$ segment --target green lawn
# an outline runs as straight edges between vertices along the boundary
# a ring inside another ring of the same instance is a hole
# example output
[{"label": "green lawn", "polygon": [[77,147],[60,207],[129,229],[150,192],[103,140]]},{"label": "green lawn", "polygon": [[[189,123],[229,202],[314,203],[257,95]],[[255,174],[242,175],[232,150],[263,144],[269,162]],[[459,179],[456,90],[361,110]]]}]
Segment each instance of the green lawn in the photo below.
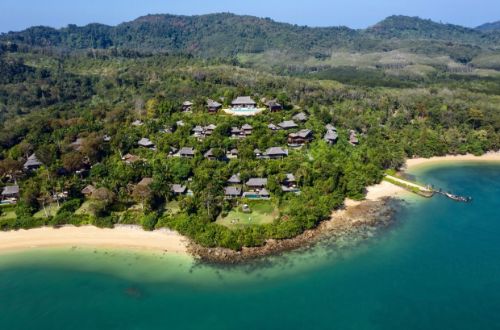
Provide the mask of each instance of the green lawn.
[{"label": "green lawn", "polygon": [[167,203],[167,208],[166,206],[165,214],[171,214],[173,215],[179,213],[181,209],[180,207],[180,203],[177,201],[171,201]]},{"label": "green lawn", "polygon": [[[60,207],[58,207],[57,203],[53,203],[46,207],[46,211],[49,217],[51,216],[55,216]],[[35,218],[45,218],[47,217],[45,212],[43,208],[39,211],[37,212],[32,216]]]},{"label": "green lawn", "polygon": [[[279,211],[272,201],[267,200],[263,201],[244,201],[240,203],[240,206],[234,209],[225,217],[219,216],[216,223],[232,228],[245,227],[245,226],[267,224],[272,223],[279,215]],[[241,208],[244,203],[250,206],[251,213],[244,213]]]},{"label": "green lawn", "polygon": [[4,209],[2,214],[0,216],[0,221],[3,220],[8,220],[15,219],[16,217],[15,209],[10,209],[6,210]]},{"label": "green lawn", "polygon": [[93,215],[92,211],[91,210],[93,201],[86,200],[81,206],[75,213],[77,215]]}]

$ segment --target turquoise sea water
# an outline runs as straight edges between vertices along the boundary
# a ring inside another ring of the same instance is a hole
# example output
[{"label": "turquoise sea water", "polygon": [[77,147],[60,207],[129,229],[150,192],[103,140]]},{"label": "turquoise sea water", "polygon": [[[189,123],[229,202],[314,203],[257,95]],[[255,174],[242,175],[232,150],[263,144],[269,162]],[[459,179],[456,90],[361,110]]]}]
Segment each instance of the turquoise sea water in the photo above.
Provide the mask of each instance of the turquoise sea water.
[{"label": "turquoise sea water", "polygon": [[106,250],[64,249],[28,251],[0,255],[0,329],[469,329],[500,329],[500,165],[463,164],[419,169],[413,173],[417,180],[436,185],[460,194],[474,196],[473,204],[461,204],[439,197],[428,200],[411,197],[401,212],[397,224],[392,228],[355,246],[335,247],[325,244],[311,250],[288,254],[259,265],[231,268],[223,268],[195,265],[189,257]]}]

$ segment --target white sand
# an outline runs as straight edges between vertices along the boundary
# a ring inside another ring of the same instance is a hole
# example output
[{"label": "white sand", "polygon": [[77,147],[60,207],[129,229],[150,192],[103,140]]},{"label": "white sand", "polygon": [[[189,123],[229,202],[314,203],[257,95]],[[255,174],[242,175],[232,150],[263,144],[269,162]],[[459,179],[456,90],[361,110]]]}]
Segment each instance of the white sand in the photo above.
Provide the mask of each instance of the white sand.
[{"label": "white sand", "polygon": [[475,156],[471,154],[461,155],[451,155],[439,157],[425,158],[420,158],[408,159],[406,163],[406,168],[409,169],[417,167],[423,165],[452,162],[500,162],[500,150],[495,152],[489,152],[481,156]]},{"label": "white sand", "polygon": [[147,232],[136,226],[120,226],[113,229],[102,229],[91,226],[73,227],[75,226],[65,226],[58,229],[48,227],[26,230],[4,232],[0,232],[0,251],[13,250],[20,250],[30,248],[71,246],[81,246],[140,249],[147,250],[158,250],[175,253],[187,253],[187,239],[173,231],[165,230],[159,230],[151,232]]},{"label": "white sand", "polygon": [[[489,152],[481,156],[475,156],[471,154],[461,155],[451,155],[439,157],[425,158],[420,158],[408,159],[406,163],[406,169],[412,169],[420,166],[443,163],[458,162],[500,162],[500,151],[495,152]],[[381,183],[367,188],[367,192],[365,200],[372,201],[377,201],[389,197],[398,197],[411,193],[400,187],[383,180]],[[363,201],[355,201],[347,198],[344,204],[347,210],[360,205]],[[344,210],[338,210],[333,213],[334,216],[344,212]]]},{"label": "white sand", "polygon": [[[82,246],[138,249],[168,251],[174,253],[187,253],[188,239],[173,231],[167,230],[160,230],[152,232],[143,231],[139,226],[122,226],[112,229],[101,229],[91,226],[75,227],[71,225],[56,229],[47,227],[27,230],[0,232],[0,251],[13,250],[20,250],[28,248],[70,246]],[[500,161],[500,152],[491,152],[479,157],[470,155],[435,157],[427,159],[423,158],[409,159],[406,165],[408,169],[423,165],[446,162],[489,161]],[[384,181],[379,184],[367,188],[366,200],[376,201],[386,197],[402,196],[409,193],[404,189]],[[331,217],[338,216],[363,202],[349,200],[345,200],[346,210],[336,210]]]}]

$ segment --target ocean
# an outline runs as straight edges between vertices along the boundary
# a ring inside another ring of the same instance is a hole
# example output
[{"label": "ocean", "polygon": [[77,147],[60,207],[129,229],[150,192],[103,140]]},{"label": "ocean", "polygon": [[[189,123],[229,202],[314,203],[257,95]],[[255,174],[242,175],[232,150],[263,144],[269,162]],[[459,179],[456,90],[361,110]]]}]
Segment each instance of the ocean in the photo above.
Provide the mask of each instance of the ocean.
[{"label": "ocean", "polygon": [[42,249],[0,254],[0,329],[322,329],[500,329],[500,165],[494,164],[464,163],[457,165],[434,165],[417,169],[410,173],[418,180],[459,194],[474,197],[471,204],[460,203],[438,196],[431,199],[409,196],[403,204],[394,225],[359,243],[321,244],[314,248],[270,258],[260,263],[234,267],[225,267],[197,264],[190,257],[160,253],[74,248]]}]

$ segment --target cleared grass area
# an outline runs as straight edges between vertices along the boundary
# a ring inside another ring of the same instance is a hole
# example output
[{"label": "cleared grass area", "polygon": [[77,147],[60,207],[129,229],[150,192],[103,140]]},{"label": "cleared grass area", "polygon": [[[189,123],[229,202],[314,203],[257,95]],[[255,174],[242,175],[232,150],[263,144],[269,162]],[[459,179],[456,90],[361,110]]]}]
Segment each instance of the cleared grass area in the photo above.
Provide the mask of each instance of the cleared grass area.
[{"label": "cleared grass area", "polygon": [[35,218],[43,218],[52,217],[56,215],[60,207],[58,207],[57,203],[53,203],[46,207],[46,210],[43,209],[43,208],[37,212],[32,216]]},{"label": "cleared grass area", "polygon": [[[279,211],[272,201],[264,200],[266,201],[242,201],[238,207],[234,209],[225,217],[220,216],[215,223],[231,228],[243,227],[253,225],[259,225],[272,223],[279,215]],[[243,212],[241,206],[245,204],[249,205],[251,212],[247,213]]]},{"label": "cleared grass area", "polygon": [[6,210],[3,210],[2,214],[0,216],[0,221],[5,220],[11,220],[16,218],[16,214],[14,209],[10,209]]},{"label": "cleared grass area", "polygon": [[179,213],[181,210],[179,201],[171,201],[167,203],[166,209],[164,213],[165,215],[168,214],[174,215],[175,214]]},{"label": "cleared grass area", "polygon": [[85,201],[81,206],[75,213],[77,215],[93,215],[92,208],[93,210],[92,204],[95,202],[91,201]]}]

